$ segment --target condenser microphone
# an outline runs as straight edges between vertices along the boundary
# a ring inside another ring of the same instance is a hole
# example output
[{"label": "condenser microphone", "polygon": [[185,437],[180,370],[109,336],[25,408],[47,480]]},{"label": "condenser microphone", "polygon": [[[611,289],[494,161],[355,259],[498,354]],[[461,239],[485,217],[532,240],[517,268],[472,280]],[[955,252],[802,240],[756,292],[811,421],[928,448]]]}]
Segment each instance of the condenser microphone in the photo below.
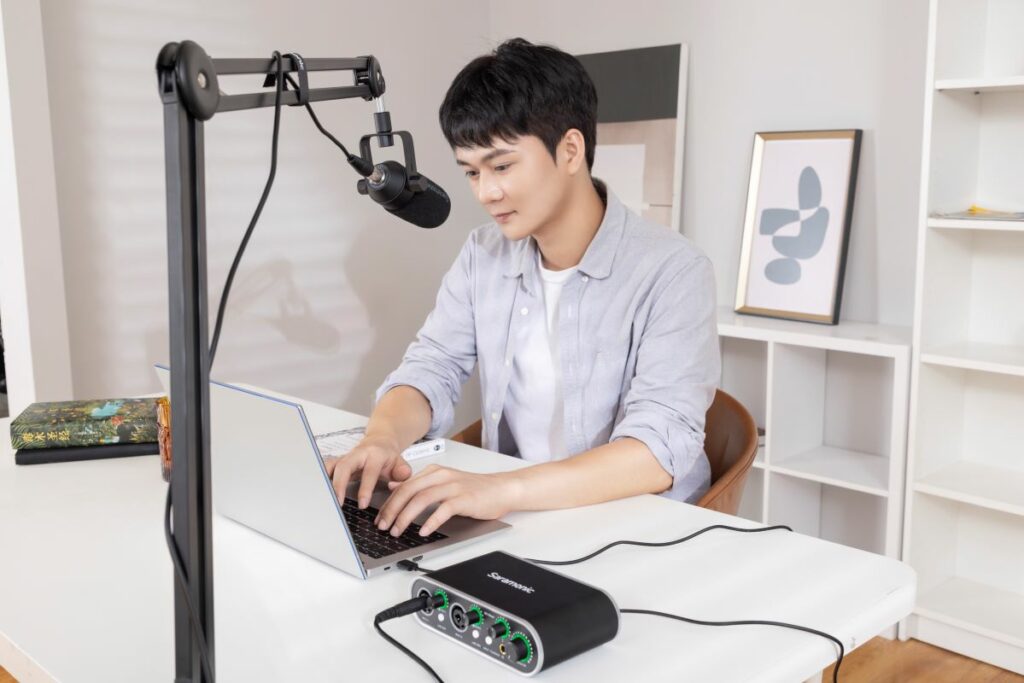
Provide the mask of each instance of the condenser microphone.
[{"label": "condenser microphone", "polygon": [[[382,101],[377,100],[378,111],[375,115],[376,134],[364,135],[360,141],[360,155],[350,155],[348,161],[357,172],[364,177],[357,182],[357,189],[360,194],[368,195],[392,214],[406,221],[423,228],[434,228],[439,226],[447,219],[450,212],[450,199],[446,192],[438,185],[417,171],[413,138],[409,131],[392,131],[389,113],[383,107]],[[389,160],[374,164],[370,141],[376,138],[382,146],[392,146],[394,136],[402,140],[405,163]]]},{"label": "condenser microphone", "polygon": [[396,161],[388,160],[375,165],[371,174],[357,184],[358,191],[362,194],[366,194],[392,214],[408,222],[423,228],[434,228],[440,226],[448,218],[450,211],[450,199],[446,192],[438,185],[422,174],[409,174],[405,166]]}]

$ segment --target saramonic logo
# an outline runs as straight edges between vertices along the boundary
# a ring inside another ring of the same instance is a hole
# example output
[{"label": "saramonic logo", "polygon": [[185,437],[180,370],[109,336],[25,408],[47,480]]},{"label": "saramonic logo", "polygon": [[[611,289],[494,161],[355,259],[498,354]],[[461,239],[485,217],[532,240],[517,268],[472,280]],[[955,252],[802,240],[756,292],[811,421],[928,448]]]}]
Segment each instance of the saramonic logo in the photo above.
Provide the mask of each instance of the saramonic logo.
[{"label": "saramonic logo", "polygon": [[492,570],[488,575],[491,578],[505,584],[529,594],[533,594],[535,590],[533,587],[524,585],[507,578]]}]

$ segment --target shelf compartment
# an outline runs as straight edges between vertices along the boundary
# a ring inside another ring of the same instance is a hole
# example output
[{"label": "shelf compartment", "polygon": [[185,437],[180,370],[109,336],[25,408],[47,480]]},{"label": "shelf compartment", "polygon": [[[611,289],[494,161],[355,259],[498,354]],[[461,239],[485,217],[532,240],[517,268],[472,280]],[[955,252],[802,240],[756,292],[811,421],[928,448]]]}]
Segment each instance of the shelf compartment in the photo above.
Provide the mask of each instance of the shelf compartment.
[{"label": "shelf compartment", "polygon": [[964,478],[960,485],[960,497],[972,497],[971,503],[983,504],[988,495],[987,506],[998,509],[1011,509],[1020,502],[1023,493],[1009,496],[1002,487],[990,485],[995,470],[1004,472],[1006,478],[1021,481],[1024,476],[1024,460],[1021,456],[1021,445],[1024,441],[1024,377],[937,365],[921,364],[918,379],[918,417],[915,428],[915,484],[929,482],[941,488],[948,480],[948,468],[955,467],[954,472],[966,472],[977,466],[977,478]]},{"label": "shelf compartment", "polygon": [[981,583],[959,578],[952,578],[919,596],[916,612],[923,616],[1019,647],[1024,647],[1024,621],[1020,617],[1024,612],[1024,594],[996,589]]},{"label": "shelf compartment", "polygon": [[876,495],[887,495],[890,482],[891,461],[889,457],[892,446],[894,360],[890,358],[777,344],[773,352],[772,415],[768,429],[769,469],[782,468],[792,475]]},{"label": "shelf compartment", "polygon": [[1024,531],[1018,517],[916,492],[915,497],[909,562],[919,574],[919,596],[916,612],[923,616],[1019,647],[1024,647],[1024,570]]},{"label": "shelf compartment", "polygon": [[[1021,172],[1021,158],[1024,153],[1024,126],[1019,113],[1024,109],[1024,90],[992,92],[979,96],[960,90],[948,90],[935,94],[932,111],[929,174],[929,215],[965,210],[973,204],[997,210],[1021,210],[1024,206],[1024,188],[1018,180]],[[992,225],[999,221],[983,221]],[[933,218],[929,220],[956,220]],[[980,222],[971,221],[972,227]],[[986,230],[999,230],[996,226]]]},{"label": "shelf compartment", "polygon": [[935,471],[914,483],[915,491],[962,502],[1024,517],[1024,470],[1017,470],[962,461],[958,461]]},{"label": "shelf compartment", "polygon": [[937,89],[942,84],[973,86],[981,89],[1024,84],[1024,46],[1020,39],[1020,26],[1024,24],[1024,4],[1016,0],[940,0],[937,4],[935,54],[935,75]]},{"label": "shelf compartment", "polygon": [[884,497],[888,495],[889,459],[881,456],[827,446],[819,446],[808,451],[784,458],[777,458],[771,467],[772,471],[810,480]]},{"label": "shelf compartment", "polygon": [[886,546],[886,498],[791,476],[773,470],[769,474],[769,487],[768,524],[788,524],[794,531],[879,554],[884,554]]},{"label": "shelf compartment", "polygon": [[920,344],[923,353],[935,355],[933,359],[951,365],[950,358],[967,361],[955,365],[993,371],[1006,371],[1006,366],[1017,375],[1021,354],[1012,347],[1024,347],[1024,306],[1015,305],[1024,286],[1024,235],[1010,232],[970,231],[930,231],[926,236],[924,279],[928,284],[922,291],[921,332]]}]

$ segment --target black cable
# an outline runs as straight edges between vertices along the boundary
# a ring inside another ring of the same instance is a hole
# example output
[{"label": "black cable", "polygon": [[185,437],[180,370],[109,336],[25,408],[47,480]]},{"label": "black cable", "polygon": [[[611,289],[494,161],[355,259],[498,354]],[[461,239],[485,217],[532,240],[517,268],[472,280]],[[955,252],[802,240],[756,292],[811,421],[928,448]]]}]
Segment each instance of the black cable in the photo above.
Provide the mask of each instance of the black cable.
[{"label": "black cable", "polygon": [[218,344],[228,297],[234,277],[245,249],[249,241],[266,202],[276,174],[281,108],[281,97],[283,86],[283,61],[279,51],[274,51],[272,58],[277,64],[274,123],[273,128],[270,172],[261,197],[230,268],[221,297],[216,320],[209,353],[209,366],[212,367]]},{"label": "black cable", "polygon": [[723,529],[746,533],[754,533],[782,529],[792,531],[791,527],[784,525],[777,525],[760,528],[746,528],[723,525],[711,525],[680,539],[664,542],[647,542],[627,540],[622,540],[611,543],[588,555],[572,560],[558,561],[522,558],[529,562],[542,565],[557,565],[562,566],[580,563],[588,560],[618,545],[632,545],[646,547],[664,547],[678,544],[689,540],[709,531],[717,529]]},{"label": "black cable", "polygon": [[[219,305],[209,353],[209,367],[212,367],[218,344],[228,297],[234,277],[245,249],[269,195],[276,171],[280,122],[283,62],[279,51],[274,51],[272,58],[277,64],[274,125],[273,129],[270,172],[261,197],[229,271]],[[199,649],[202,666],[205,674],[211,683],[215,680],[210,663],[206,637],[191,599],[191,593],[187,575],[173,538],[171,527],[172,493],[169,485],[165,513],[165,537],[175,570],[176,577],[180,583],[185,600],[189,617]]]},{"label": "black cable", "polygon": [[410,571],[417,571],[425,573],[431,573],[433,570],[422,567],[414,561],[409,559],[405,559],[396,563],[398,567]]},{"label": "black cable", "polygon": [[845,649],[842,642],[837,638],[827,633],[812,628],[783,622],[760,620],[746,620],[717,622],[694,619],[668,613],[651,610],[639,609],[619,609],[620,613],[627,614],[641,614],[664,617],[698,625],[709,626],[765,625],[792,629],[817,635],[835,643],[839,649],[839,654],[833,672],[833,682],[838,683],[839,670],[845,654]]},{"label": "black cable", "polygon": [[183,562],[173,539],[171,528],[171,514],[172,506],[171,485],[168,486],[165,509],[164,526],[165,538],[175,571],[175,575],[180,584],[185,600],[189,617],[198,646],[203,670],[210,683],[214,683],[213,669],[210,662],[205,633],[199,620],[197,612],[191,598],[189,585]]},{"label": "black cable", "polygon": [[[230,290],[242,257],[267,200],[276,175],[281,112],[281,97],[285,77],[296,91],[300,89],[291,76],[283,73],[283,60],[279,51],[274,51],[271,58],[277,65],[275,84],[275,98],[270,171],[263,192],[231,265],[220,300],[209,352],[209,368],[213,365],[218,345]],[[172,503],[171,489],[169,485],[165,514],[165,535],[177,578],[181,584],[192,626],[197,638],[204,672],[212,683],[215,679],[210,664],[205,635],[192,602],[187,578],[182,561],[174,543],[170,524]],[[304,106],[320,132],[341,149],[350,163],[362,161],[361,157],[353,156],[338,139],[323,127],[308,101]],[[433,670],[417,657],[392,639],[375,623],[377,630],[387,639],[406,652],[424,666],[433,674]]]},{"label": "black cable", "polygon": [[429,673],[439,683],[444,683],[440,676],[421,658],[393,638],[382,629],[381,623],[395,618],[408,615],[430,607],[439,607],[444,604],[444,598],[436,595],[413,598],[394,606],[377,614],[374,619],[374,627],[383,638],[411,658]]},{"label": "black cable", "polygon": [[[307,101],[304,106],[312,120],[321,133],[333,142],[345,155],[347,160],[351,161],[354,157],[339,140],[323,127],[310,104]],[[298,92],[299,86],[289,74],[285,74],[285,78],[290,85]]]},{"label": "black cable", "polygon": [[[619,609],[622,614],[641,614],[664,617],[698,625],[713,626],[764,625],[793,629],[820,636],[833,642],[839,647],[839,653],[833,673],[833,683],[838,683],[838,676],[845,652],[843,644],[839,639],[827,633],[808,627],[782,622],[763,620],[749,620],[714,622],[689,618],[681,616],[652,610],[636,609]],[[746,533],[753,533],[784,529],[792,532],[792,528],[786,525],[777,525],[760,528],[744,528],[725,525],[711,525],[680,539],[664,542],[647,542],[624,540],[614,542],[586,556],[577,559],[565,561],[551,561],[523,558],[535,564],[558,565],[566,565],[579,563],[591,559],[617,545],[634,545],[648,547],[663,547],[682,543],[712,530],[723,529]],[[396,566],[409,571],[432,572],[412,560],[400,560]],[[425,663],[381,631],[383,636],[426,667]]]}]

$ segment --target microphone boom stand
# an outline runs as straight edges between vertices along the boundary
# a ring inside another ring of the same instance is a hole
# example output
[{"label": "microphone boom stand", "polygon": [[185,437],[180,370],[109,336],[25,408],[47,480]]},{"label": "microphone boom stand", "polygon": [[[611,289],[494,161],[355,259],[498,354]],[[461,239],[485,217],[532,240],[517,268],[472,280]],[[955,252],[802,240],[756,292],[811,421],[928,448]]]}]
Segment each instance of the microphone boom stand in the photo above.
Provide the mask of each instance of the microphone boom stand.
[{"label": "microphone boom stand", "polygon": [[[225,96],[218,88],[218,75],[254,74],[277,75],[275,59],[211,59],[197,43],[186,41],[164,45],[156,62],[159,91],[164,107],[165,162],[166,170],[171,398],[173,461],[170,487],[173,504],[173,541],[185,567],[185,587],[175,580],[175,682],[212,683],[202,670],[197,640],[205,637],[212,673],[214,662],[214,622],[210,445],[209,358],[206,251],[204,148],[204,123],[216,113],[266,107],[275,105],[275,91]],[[297,72],[305,85],[305,71],[354,71],[354,86],[281,91],[281,105],[359,97],[368,101],[380,97],[386,88],[379,64],[374,57],[306,59],[294,54],[282,56],[282,73]],[[194,606],[201,633],[194,632],[189,616],[188,601]]]}]

